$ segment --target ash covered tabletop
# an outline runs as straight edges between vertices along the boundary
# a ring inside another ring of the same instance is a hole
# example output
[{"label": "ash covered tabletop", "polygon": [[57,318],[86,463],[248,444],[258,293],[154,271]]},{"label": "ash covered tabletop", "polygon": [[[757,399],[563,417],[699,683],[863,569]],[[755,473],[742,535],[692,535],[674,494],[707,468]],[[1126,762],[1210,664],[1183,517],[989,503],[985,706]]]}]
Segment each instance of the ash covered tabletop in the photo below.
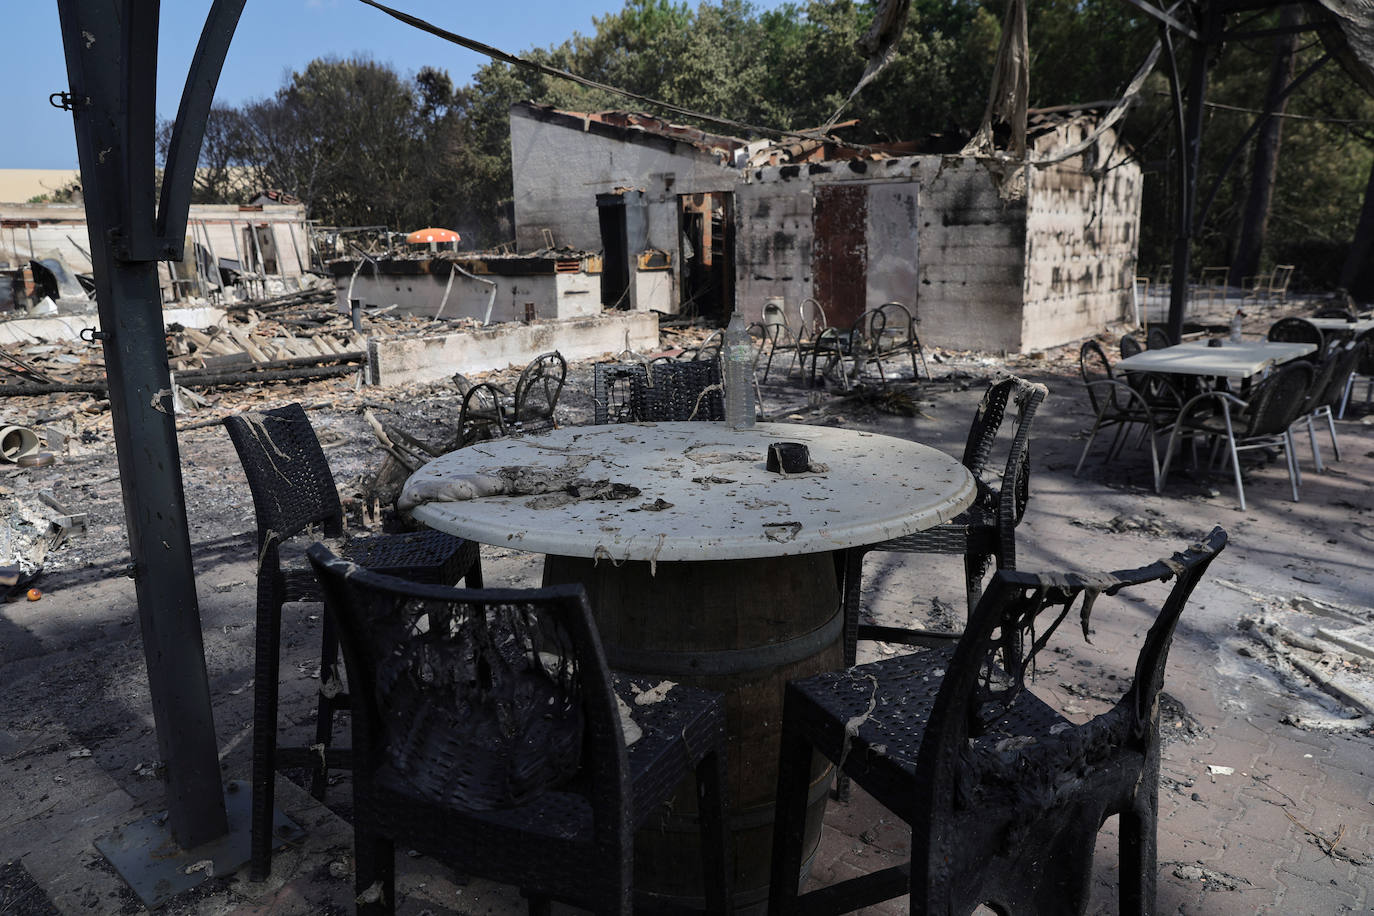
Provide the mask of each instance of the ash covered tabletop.
[{"label": "ash covered tabletop", "polygon": [[[939,525],[967,507],[976,495],[973,477],[956,459],[933,448],[907,440],[855,430],[787,424],[763,424],[737,431],[715,421],[576,427],[479,443],[443,456],[423,466],[408,481],[401,501],[426,525],[483,543],[561,556],[670,562],[741,559],[814,553],[881,541]],[[786,476],[766,470],[767,446],[780,441],[802,442],[809,448],[812,471]],[[476,492],[507,491],[499,495],[475,495],[465,481],[486,481]],[[539,480],[547,480],[549,492],[539,493]],[[456,491],[471,498],[452,499]]]}]

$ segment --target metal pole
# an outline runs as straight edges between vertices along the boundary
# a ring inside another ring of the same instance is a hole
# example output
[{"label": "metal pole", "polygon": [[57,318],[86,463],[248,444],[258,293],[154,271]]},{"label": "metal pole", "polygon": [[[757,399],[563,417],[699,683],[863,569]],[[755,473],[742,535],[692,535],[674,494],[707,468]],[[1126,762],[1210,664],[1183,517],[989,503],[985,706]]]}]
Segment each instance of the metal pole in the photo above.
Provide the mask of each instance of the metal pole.
[{"label": "metal pole", "polygon": [[1187,307],[1189,276],[1191,269],[1191,246],[1195,231],[1195,217],[1205,96],[1208,82],[1209,58],[1220,35],[1220,27],[1226,14],[1214,12],[1211,4],[1201,4],[1197,10],[1199,39],[1192,41],[1186,104],[1180,126],[1182,131],[1179,164],[1179,201],[1178,228],[1174,248],[1169,317],[1166,328],[1169,337],[1174,344],[1180,341]]},{"label": "metal pole", "polygon": [[[179,257],[185,233],[168,238],[157,233],[154,153],[158,3],[145,0],[116,0],[100,3],[58,0],[70,91],[62,102],[72,109],[80,165],[123,498],[159,752],[167,768],[169,828],[182,848],[198,847],[228,832],[192,561],[166,351],[157,270],[158,260]],[[204,35],[191,71],[197,75],[205,58],[212,73],[186,94],[208,104],[223,57],[206,48]],[[208,20],[234,30],[242,0],[216,0]],[[179,130],[190,120],[188,153],[193,165],[204,129],[203,117],[178,118]]]}]

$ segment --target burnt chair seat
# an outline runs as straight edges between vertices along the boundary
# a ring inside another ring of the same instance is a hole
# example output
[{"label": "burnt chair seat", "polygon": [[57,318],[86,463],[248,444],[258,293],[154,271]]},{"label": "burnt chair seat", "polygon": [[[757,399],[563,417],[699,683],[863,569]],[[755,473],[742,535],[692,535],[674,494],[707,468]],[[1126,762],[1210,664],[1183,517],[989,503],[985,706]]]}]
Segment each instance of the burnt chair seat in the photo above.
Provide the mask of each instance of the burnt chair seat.
[{"label": "burnt chair seat", "polygon": [[242,464],[252,494],[257,526],[257,580],[253,727],[251,879],[264,880],[270,871],[275,773],[279,769],[306,768],[312,770],[311,791],[318,800],[324,797],[327,770],[351,766],[350,749],[332,747],[334,713],[348,709],[349,698],[339,677],[337,637],[328,619],[323,624],[315,738],[311,746],[278,746],[279,672],[283,605],[288,602],[319,602],[321,596],[316,579],[305,560],[306,534],[334,538],[345,555],[370,569],[407,579],[444,584],[465,580],[473,588],[483,585],[478,544],[436,531],[344,538],[342,507],[334,479],[313,428],[300,404],[225,417],[224,424]]},{"label": "burnt chair seat", "polygon": [[597,913],[631,914],[635,830],[671,812],[675,793],[683,779],[695,775],[700,857],[706,908],[715,914],[731,911],[730,839],[724,820],[726,731],[723,695],[656,679],[613,675],[609,668],[581,585],[533,589],[459,589],[416,583],[371,573],[315,544],[308,555],[324,590],[327,612],[338,628],[352,693],[355,884],[360,915],[395,912],[395,847],[420,850],[467,874],[518,886],[529,897],[531,913],[547,912],[549,899],[566,900]]},{"label": "burnt chair seat", "polygon": [[[957,645],[909,654],[789,682],[785,692],[769,910],[772,914],[849,912],[909,893],[911,913],[967,913],[984,904],[1003,914],[1081,913],[1087,908],[1097,835],[1108,816],[1119,815],[1120,912],[1144,916],[1155,911],[1156,835],[1159,769],[1158,699],[1175,624],[1196,584],[1227,541],[1219,527],[1200,543],[1140,569],[1106,573],[1033,573],[998,570]],[[812,750],[820,752],[911,828],[911,861],[798,895]],[[1047,647],[1070,614],[1087,634],[1090,616],[1119,606],[1130,616],[1139,613],[1141,594],[1109,600],[1120,592],[1174,579],[1141,644],[1130,683],[1113,707],[1086,722],[1074,723],[1030,691],[1037,657],[1047,666]]]}]

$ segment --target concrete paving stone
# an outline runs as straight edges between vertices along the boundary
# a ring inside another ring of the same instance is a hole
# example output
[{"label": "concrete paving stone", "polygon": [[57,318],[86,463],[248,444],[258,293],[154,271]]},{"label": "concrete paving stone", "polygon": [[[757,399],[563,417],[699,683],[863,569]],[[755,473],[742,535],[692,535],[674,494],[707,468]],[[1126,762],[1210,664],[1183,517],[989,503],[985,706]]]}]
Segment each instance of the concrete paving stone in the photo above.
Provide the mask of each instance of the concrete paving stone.
[{"label": "concrete paving stone", "polygon": [[1283,867],[1278,870],[1276,877],[1285,890],[1276,899],[1281,912],[1292,913],[1330,914],[1363,912],[1368,895],[1367,889],[1359,884],[1333,877],[1323,879],[1314,877]]}]

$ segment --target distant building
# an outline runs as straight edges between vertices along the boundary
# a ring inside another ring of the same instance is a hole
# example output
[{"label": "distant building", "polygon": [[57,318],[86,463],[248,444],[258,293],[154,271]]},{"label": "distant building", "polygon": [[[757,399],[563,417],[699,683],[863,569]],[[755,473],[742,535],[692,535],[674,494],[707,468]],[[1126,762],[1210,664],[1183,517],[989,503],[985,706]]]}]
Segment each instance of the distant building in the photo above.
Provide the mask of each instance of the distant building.
[{"label": "distant building", "polygon": [[[190,207],[184,261],[172,264],[164,262],[158,266],[165,302],[212,294],[232,277],[245,282],[244,291],[253,296],[297,281],[310,267],[309,236],[304,206],[299,203],[268,203],[243,205],[195,204]],[[58,259],[73,274],[91,273],[90,249],[83,203],[0,203],[0,261],[19,268],[32,259]]]},{"label": "distant building", "polygon": [[[555,245],[604,253],[603,290],[619,291],[605,305],[698,314],[722,321],[736,304],[753,321],[771,296],[793,304],[814,296],[833,325],[847,325],[867,309],[895,299],[918,315],[923,342],[946,347],[1024,351],[1080,337],[1129,314],[1138,243],[1142,172],[1107,130],[1082,153],[1057,164],[1026,169],[1003,159],[913,152],[914,144],[857,149],[819,141],[751,143],[624,112],[578,113],[518,102],[510,115],[517,248],[524,251]],[[1091,113],[1066,111],[1032,121],[1031,154],[1039,158],[1085,137],[1096,123]]]}]

